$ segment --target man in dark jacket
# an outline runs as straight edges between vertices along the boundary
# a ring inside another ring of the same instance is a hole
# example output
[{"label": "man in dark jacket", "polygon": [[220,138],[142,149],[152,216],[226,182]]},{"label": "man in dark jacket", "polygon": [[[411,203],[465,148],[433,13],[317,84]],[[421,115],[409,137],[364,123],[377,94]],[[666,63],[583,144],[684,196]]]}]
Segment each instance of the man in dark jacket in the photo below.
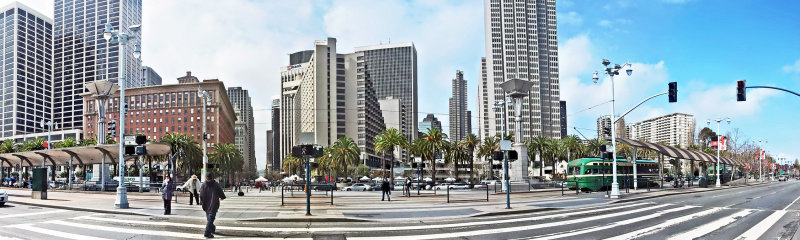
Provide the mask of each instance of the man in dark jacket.
[{"label": "man in dark jacket", "polygon": [[388,181],[389,180],[384,179],[382,185],[381,184],[382,196],[382,201],[384,201],[384,195],[387,199],[388,197],[388,201],[391,201],[390,196],[390,185]]},{"label": "man in dark jacket", "polygon": [[205,211],[207,219],[207,223],[204,236],[208,238],[212,238],[215,236],[211,235],[215,232],[215,227],[214,222],[216,214],[220,206],[220,200],[224,200],[226,197],[222,189],[219,185],[214,179],[212,174],[208,173],[205,181],[201,187],[200,196],[203,210]]},{"label": "man in dark jacket", "polygon": [[164,203],[164,215],[170,215],[171,213],[171,200],[173,196],[173,193],[175,189],[174,185],[174,181],[168,176],[166,176],[164,182],[162,192],[162,199]]}]

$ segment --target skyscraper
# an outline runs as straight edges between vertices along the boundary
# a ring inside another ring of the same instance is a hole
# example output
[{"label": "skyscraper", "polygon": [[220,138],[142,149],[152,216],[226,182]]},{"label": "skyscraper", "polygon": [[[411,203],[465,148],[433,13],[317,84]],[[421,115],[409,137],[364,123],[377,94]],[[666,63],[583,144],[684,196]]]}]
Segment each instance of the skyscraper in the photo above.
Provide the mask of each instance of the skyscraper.
[{"label": "skyscraper", "polygon": [[505,92],[498,85],[513,78],[534,82],[527,98],[522,98],[522,138],[527,139],[537,136],[561,137],[560,119],[557,41],[555,0],[484,0],[486,68],[486,81],[479,87],[478,98],[481,114],[480,133],[484,136],[494,136],[505,125],[507,129],[515,129],[513,107],[509,106],[505,108],[507,118],[501,118],[501,113],[496,113],[493,107],[494,103],[505,99]]},{"label": "skyscraper", "polygon": [[[237,140],[242,135],[242,142],[237,141],[237,147],[241,147],[244,161],[244,168],[246,172],[255,173],[257,169],[255,156],[254,125],[254,121],[253,110],[250,97],[248,91],[240,87],[229,87],[227,90],[230,101],[235,108],[241,111],[236,123],[237,129],[236,128]],[[243,124],[245,126],[240,126],[239,124]]]},{"label": "skyscraper", "polygon": [[679,146],[683,148],[688,148],[694,141],[696,121],[693,115],[682,113],[674,113],[649,119],[639,122],[627,125],[626,129],[629,133],[626,138],[641,140],[653,143],[665,143],[670,146]]},{"label": "skyscraper", "polygon": [[464,79],[462,71],[456,70],[456,77],[452,81],[452,96],[449,100],[449,138],[451,142],[457,142],[463,139],[471,132],[470,125],[470,116],[467,106],[467,81]]},{"label": "skyscraper", "polygon": [[[598,118],[597,121],[597,133],[598,139],[605,139],[609,142],[611,139],[611,130],[612,132],[611,123],[611,119],[610,115],[606,115]],[[616,125],[614,129],[617,138],[621,138],[626,136],[626,130],[624,118],[617,119]]]},{"label": "skyscraper", "polygon": [[272,99],[271,112],[271,135],[268,134],[269,140],[267,141],[273,143],[268,145],[268,149],[272,148],[271,155],[271,169],[268,170],[280,171],[282,169],[281,140],[280,142],[281,136],[281,113],[280,109],[281,105],[280,97],[276,97]]},{"label": "skyscraper", "polygon": [[560,120],[561,136],[566,138],[567,134],[567,115],[566,111],[567,111],[566,101],[560,101]]},{"label": "skyscraper", "polygon": [[268,172],[273,170],[275,165],[274,160],[274,151],[276,150],[274,147],[274,139],[273,130],[267,130],[266,133],[266,157],[267,161],[266,162],[265,171]]},{"label": "skyscraper", "polygon": [[[386,99],[390,97],[394,99],[399,99],[401,104],[401,108],[406,110],[406,119],[405,123],[401,124],[399,130],[404,133],[408,141],[415,139],[417,132],[418,111],[417,66],[417,53],[414,44],[410,42],[404,43],[393,43],[370,46],[356,47],[354,52],[363,54],[365,65],[365,73],[371,81],[376,93],[377,99]],[[408,159],[408,150],[404,148],[400,150],[402,159]]]},{"label": "skyscraper", "polygon": [[427,133],[429,128],[431,129],[435,129],[442,130],[442,126],[440,121],[436,118],[434,114],[427,114],[425,118],[419,123],[419,127],[418,131],[422,133]]},{"label": "skyscraper", "polygon": [[307,143],[329,146],[342,137],[352,138],[360,148],[362,161],[372,167],[381,167],[381,158],[374,152],[374,137],[386,128],[372,81],[372,77],[366,69],[370,66],[363,52],[344,54],[338,54],[336,50],[336,38],[315,42],[315,49],[307,62],[287,66],[281,68],[280,133],[281,160],[289,153],[292,146]]},{"label": "skyscraper", "polygon": [[7,138],[32,133],[45,131],[40,126],[40,120],[50,121],[52,116],[52,69],[52,38],[53,20],[31,8],[17,2],[14,2],[0,8],[0,26],[4,26],[0,31],[0,38],[5,38],[4,43],[3,57],[5,68],[0,74],[0,78],[4,83],[4,89],[0,90],[0,99],[4,105],[0,110],[2,137]]},{"label": "skyscraper", "polygon": [[[55,121],[61,123],[63,129],[74,129],[81,128],[83,124],[83,100],[79,95],[85,91],[84,83],[99,80],[108,79],[116,82],[120,76],[119,55],[119,45],[103,39],[101,35],[105,28],[105,24],[109,23],[115,28],[130,34],[128,27],[142,22],[142,0],[55,0],[54,7],[55,26],[54,31],[54,48],[53,113]],[[141,61],[133,56],[134,47],[126,47],[126,82],[128,88],[143,86]]]},{"label": "skyscraper", "polygon": [[142,69],[142,86],[149,86],[160,85],[162,84],[162,80],[161,76],[150,67],[148,66],[143,66]]}]

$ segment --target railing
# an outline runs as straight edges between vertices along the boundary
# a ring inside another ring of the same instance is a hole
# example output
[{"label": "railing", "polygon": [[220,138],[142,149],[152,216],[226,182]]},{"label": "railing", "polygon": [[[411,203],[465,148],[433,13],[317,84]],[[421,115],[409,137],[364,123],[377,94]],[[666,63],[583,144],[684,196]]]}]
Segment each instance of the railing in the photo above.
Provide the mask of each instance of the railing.
[{"label": "railing", "polygon": [[[488,202],[489,200],[489,194],[488,185],[486,184],[447,184],[449,185],[445,185],[447,190],[447,203],[456,202],[456,201],[460,202],[465,201],[482,201],[484,200]],[[470,185],[479,186],[483,186],[485,189],[485,199],[482,198],[478,199],[454,199],[456,200],[451,199],[451,190],[453,190],[457,191],[462,190],[463,192],[467,192],[468,191],[472,192],[475,187],[471,188],[470,189]],[[464,188],[456,188],[451,186],[467,186]]]},{"label": "railing", "polygon": [[[306,184],[287,184],[282,186],[281,191],[281,205],[294,204],[305,204],[305,202],[286,202],[286,198],[305,198],[307,189],[305,189]],[[310,184],[311,192],[310,191],[311,198],[315,198],[320,199],[323,195],[327,199],[328,195],[330,197],[330,201],[320,202],[310,202],[313,204],[329,203],[330,205],[334,205],[333,190],[335,189],[335,185],[329,184]],[[296,197],[294,195],[294,190],[303,190],[304,195]],[[324,191],[324,195],[320,194],[315,195],[314,192],[318,192],[320,191]],[[323,187],[323,190],[315,190],[314,191],[315,187]],[[289,196],[286,196],[285,192],[289,192]]]}]

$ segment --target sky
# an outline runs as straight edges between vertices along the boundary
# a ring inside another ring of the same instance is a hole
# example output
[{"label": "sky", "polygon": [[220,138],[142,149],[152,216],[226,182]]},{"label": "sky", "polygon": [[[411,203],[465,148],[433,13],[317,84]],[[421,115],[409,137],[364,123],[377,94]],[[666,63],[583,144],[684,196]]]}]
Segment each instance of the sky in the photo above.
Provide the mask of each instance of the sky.
[{"label": "sky", "polygon": [[[770,153],[793,160],[800,157],[795,134],[800,111],[796,111],[800,98],[783,92],[763,89],[748,89],[747,102],[736,102],[735,80],[746,79],[748,85],[775,86],[800,92],[800,17],[795,10],[800,8],[800,3],[793,1],[769,2],[746,1],[656,0],[643,1],[625,0],[597,1],[558,0],[557,7],[561,99],[567,101],[569,134],[579,134],[573,127],[589,138],[596,137],[596,117],[610,114],[611,84],[607,78],[596,84],[592,82],[592,72],[602,68],[601,58],[620,64],[631,62],[634,71],[631,77],[619,75],[614,81],[617,114],[622,113],[647,97],[667,90],[667,82],[678,82],[678,103],[668,103],[666,96],[656,98],[642,105],[626,117],[625,122],[632,123],[674,112],[680,112],[695,115],[698,131],[707,125],[705,120],[730,117],[732,122],[720,124],[721,132],[737,129],[749,140],[768,139],[765,147]],[[441,89],[450,89],[456,70],[462,70],[468,83],[469,107],[474,113],[481,57],[485,56],[482,0],[332,0],[328,1],[172,0],[167,1],[143,0],[142,60],[162,76],[164,84],[173,84],[189,70],[200,79],[219,78],[228,87],[241,86],[250,91],[255,117],[256,156],[259,169],[264,169],[266,160],[266,130],[270,128],[270,100],[279,94],[279,69],[288,64],[288,54],[313,48],[314,41],[335,36],[341,53],[352,52],[354,47],[393,42],[414,42],[418,53],[419,117],[432,113],[448,128],[448,98],[452,95]],[[25,4],[49,16],[53,17],[53,2],[44,0],[20,0]],[[716,132],[716,124],[708,125]],[[2,5],[12,1],[0,0]]]}]

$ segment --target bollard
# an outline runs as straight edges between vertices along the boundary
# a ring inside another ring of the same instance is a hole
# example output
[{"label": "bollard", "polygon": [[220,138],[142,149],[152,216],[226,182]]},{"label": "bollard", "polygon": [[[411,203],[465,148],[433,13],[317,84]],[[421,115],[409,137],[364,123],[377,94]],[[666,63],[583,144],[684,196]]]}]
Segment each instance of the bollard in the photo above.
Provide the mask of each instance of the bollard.
[{"label": "bollard", "polygon": [[284,190],[282,186],[281,197],[281,204],[283,207],[284,203]]},{"label": "bollard", "polygon": [[451,188],[447,187],[447,203],[450,203],[450,189]]}]

